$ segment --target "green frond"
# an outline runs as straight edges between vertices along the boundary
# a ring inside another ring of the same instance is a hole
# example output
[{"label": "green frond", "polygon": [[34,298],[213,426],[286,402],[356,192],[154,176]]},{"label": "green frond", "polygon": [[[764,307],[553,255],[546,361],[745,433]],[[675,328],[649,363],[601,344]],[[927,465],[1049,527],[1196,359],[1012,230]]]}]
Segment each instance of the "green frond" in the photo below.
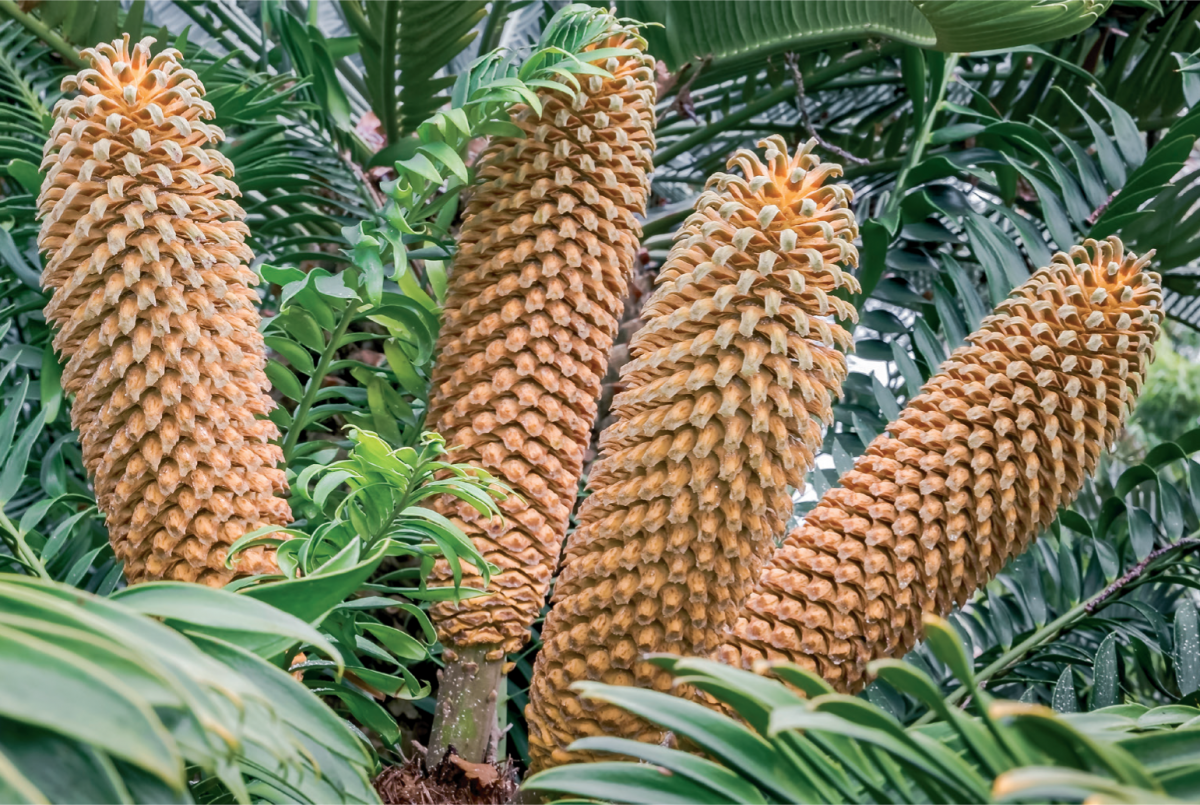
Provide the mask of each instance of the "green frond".
[{"label": "green frond", "polygon": [[7,166],[11,160],[18,160],[35,168],[41,161],[41,147],[49,128],[49,108],[58,95],[57,83],[62,71],[47,56],[51,52],[39,43],[37,37],[15,21],[0,18],[0,176],[7,174],[15,184],[14,191],[36,192],[36,188],[27,187],[28,177],[23,182],[19,170],[15,177]]},{"label": "green frond", "polygon": [[388,144],[397,143],[401,136],[409,134],[447,100],[443,92],[454,84],[454,75],[439,75],[478,35],[477,24],[484,17],[488,3],[481,0],[447,3],[430,0],[409,0],[405,2],[363,2],[359,0],[341,0],[343,14],[352,31],[358,36],[366,74],[367,87],[372,107],[381,122]]},{"label": "green frond", "polygon": [[1112,0],[1072,0],[1063,3],[1050,0],[1021,0],[983,5],[967,0],[929,0],[879,3],[871,0],[809,0],[800,3],[781,0],[717,0],[699,3],[663,3],[650,0],[624,0],[618,3],[618,12],[644,22],[662,25],[646,32],[651,51],[674,70],[695,59],[711,59],[718,63],[736,63],[743,68],[776,52],[809,50],[854,39],[882,38],[947,52],[966,52],[1050,41],[1075,34],[1092,25]]},{"label": "green frond", "polygon": [[968,0],[912,0],[914,4],[935,32],[937,49],[947,52],[968,52],[1009,48],[1024,44],[1049,42],[1076,34],[1092,26],[1110,6],[1111,0],[1022,0],[1016,2],[994,3],[983,6]]}]

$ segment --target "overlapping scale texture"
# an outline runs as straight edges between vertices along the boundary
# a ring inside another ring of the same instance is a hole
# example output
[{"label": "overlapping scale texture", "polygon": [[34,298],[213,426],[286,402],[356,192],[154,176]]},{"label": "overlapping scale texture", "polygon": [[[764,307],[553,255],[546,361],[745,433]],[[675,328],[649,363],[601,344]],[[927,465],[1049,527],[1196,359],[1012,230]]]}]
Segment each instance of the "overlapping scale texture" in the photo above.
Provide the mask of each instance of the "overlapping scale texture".
[{"label": "overlapping scale texture", "polygon": [[[490,660],[521,648],[545,600],[577,494],[583,461],[640,236],[636,215],[645,212],[652,162],[655,90],[652,59],[640,52],[645,43],[633,31],[614,25],[611,36],[594,47],[633,49],[634,53],[597,61],[612,77],[578,75],[580,88],[572,94],[542,90],[542,114],[522,105],[511,116],[524,135],[494,139],[480,159],[477,185],[468,205],[451,276],[433,378],[428,423],[457,448],[456,461],[470,461],[504,478],[519,493],[500,504],[505,516],[487,520],[454,498],[439,499],[433,506],[456,522],[500,571],[492,576],[489,596],[435,605],[431,614],[446,647],[487,646]],[[432,583],[450,584],[452,576],[444,559],[434,570]],[[464,564],[464,583],[482,588],[482,579]]]},{"label": "overlapping scale texture", "polygon": [[807,144],[790,157],[782,137],[762,141],[766,159],[742,150],[729,161],[744,175],[716,174],[681,230],[642,316],[647,323],[634,337],[622,380],[626,389],[614,399],[615,422],[601,436],[601,455],[588,478],[592,493],[582,504],[578,528],[569,540],[535,670],[528,712],[531,758],[536,769],[577,759],[564,749],[579,737],[605,734],[656,740],[658,731],[618,708],[582,701],[568,686],[582,679],[668,690],[671,679],[640,658],[647,651],[706,656],[716,650],[784,528],[793,508],[788,487],[801,487],[832,416],[831,399],[840,393],[850,335],[832,319],[854,317],[853,306],[832,294],[836,289],[858,290],[857,282],[842,267],[857,264],[850,188],[826,183],[841,167],[820,162]]},{"label": "overlapping scale texture", "polygon": [[172,48],[151,58],[150,37],[131,47],[128,37],[81,53],[93,66],[63,80],[63,90],[79,93],[58,103],[42,167],[47,173],[39,199],[40,248],[48,257],[42,281],[53,292],[44,314],[58,329],[54,345],[66,361],[62,388],[75,395],[71,419],[80,432],[84,463],[93,476],[98,505],[106,516],[111,542],[130,582],[165,579],[222,585],[238,575],[273,571],[274,558],[261,547],[247,551],[232,570],[224,567],[229,544],[262,525],[290,522],[288,503],[274,494],[285,490],[275,425],[259,417],[274,407],[264,371],[265,353],[257,312],[243,210],[228,197],[239,195],[230,161],[209,145],[224,136],[218,127],[203,122],[214,113],[194,72],[182,68]]},{"label": "overlapping scale texture", "polygon": [[944,614],[961,605],[1050,524],[1060,506],[1070,505],[1103,452],[1111,446],[1142,387],[1162,318],[1160,277],[1145,269],[1151,257],[1128,254],[1115,236],[1103,242],[1090,240],[1061,254],[1014,291],[951,356],[915,398],[776,551],[718,658],[748,668],[759,660],[789,660],[816,671],[841,690],[854,692],[866,684],[866,663],[878,658],[902,656],[922,637],[922,612]]}]

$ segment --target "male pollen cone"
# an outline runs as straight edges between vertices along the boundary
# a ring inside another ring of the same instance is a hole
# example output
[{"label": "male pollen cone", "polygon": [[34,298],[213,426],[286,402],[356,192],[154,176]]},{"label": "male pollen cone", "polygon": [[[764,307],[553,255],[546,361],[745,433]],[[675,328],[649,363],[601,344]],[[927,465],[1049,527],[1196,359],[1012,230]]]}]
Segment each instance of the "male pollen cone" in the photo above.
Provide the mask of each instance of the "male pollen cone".
[{"label": "male pollen cone", "polygon": [[[468,204],[452,269],[432,381],[428,421],[455,449],[455,461],[475,463],[505,479],[518,493],[499,504],[505,516],[488,519],[454,497],[442,496],[432,506],[460,526],[488,561],[500,569],[492,576],[488,596],[433,605],[431,616],[451,658],[455,647],[483,646],[492,661],[521,648],[543,606],[577,495],[582,466],[641,233],[636,216],[645,212],[652,162],[655,90],[652,62],[635,30],[612,23],[611,36],[589,48],[629,48],[633,53],[596,62],[612,77],[578,75],[578,91],[539,91],[542,114],[524,105],[515,107],[511,119],[525,134],[494,139],[479,160],[477,185]],[[448,562],[440,560],[431,577],[431,584],[448,585],[453,581]],[[483,588],[483,581],[471,566],[463,566],[463,584]]]},{"label": "male pollen cone", "polygon": [[966,601],[1052,522],[1059,507],[1071,504],[1103,450],[1110,448],[1142,387],[1162,318],[1160,277],[1145,268],[1153,255],[1126,254],[1120,239],[1090,240],[1061,254],[1014,291],[951,356],[896,419],[775,552],[718,658],[748,669],[761,660],[787,660],[819,673],[841,691],[854,692],[867,684],[866,665],[875,658],[903,656],[922,636],[922,613],[945,614]]},{"label": "male pollen cone", "polygon": [[221,586],[236,576],[276,571],[272,555],[261,547],[244,552],[233,570],[224,566],[228,547],[245,533],[267,524],[283,525],[291,520],[287,502],[273,495],[286,489],[274,424],[255,417],[272,409],[256,305],[243,210],[226,196],[239,195],[229,160],[209,145],[223,138],[220,128],[203,122],[214,114],[194,73],[179,66],[177,50],[168,49],[151,59],[148,37],[131,48],[126,37],[81,53],[93,66],[63,80],[62,89],[79,93],[57,103],[42,166],[47,173],[39,199],[39,248],[49,256],[41,282],[54,292],[44,314],[58,329],[53,345],[67,361],[62,380],[64,392],[75,394],[71,421],[79,429],[85,466],[94,478],[97,503],[106,516],[112,545],[129,581],[178,580]]},{"label": "male pollen cone", "polygon": [[679,233],[642,316],[648,323],[632,338],[630,363],[621,370],[625,390],[614,399],[615,422],[601,436],[601,456],[589,474],[592,493],[582,504],[578,528],[569,540],[535,669],[528,711],[531,759],[535,769],[591,757],[564,749],[576,738],[615,734],[654,742],[660,731],[617,707],[583,701],[568,686],[582,680],[669,690],[671,677],[642,659],[650,651],[703,656],[715,652],[786,525],[793,507],[788,487],[802,487],[832,416],[831,398],[840,394],[851,336],[829,317],[855,318],[854,306],[832,295],[836,289],[859,290],[856,280],[842,268],[857,264],[851,188],[825,181],[841,174],[840,166],[820,162],[809,143],[790,156],[781,136],[761,141],[765,158],[743,149],[730,160],[744,175],[715,174]]}]

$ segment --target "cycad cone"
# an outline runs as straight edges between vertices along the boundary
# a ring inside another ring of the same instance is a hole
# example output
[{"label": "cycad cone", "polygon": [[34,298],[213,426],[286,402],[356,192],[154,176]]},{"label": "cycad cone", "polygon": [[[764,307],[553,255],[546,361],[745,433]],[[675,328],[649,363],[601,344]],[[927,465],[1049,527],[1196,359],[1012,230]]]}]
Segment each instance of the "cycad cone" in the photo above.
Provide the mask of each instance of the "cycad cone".
[{"label": "cycad cone", "polygon": [[224,136],[218,128],[202,122],[213,115],[194,72],[182,69],[172,48],[151,59],[149,37],[131,48],[127,37],[80,53],[93,66],[63,80],[63,91],[78,90],[78,96],[58,102],[42,168],[48,170],[38,202],[42,225],[38,246],[49,258],[41,281],[54,292],[44,314],[59,330],[53,344],[67,361],[62,380],[64,391],[75,394],[71,419],[80,432],[85,466],[94,477],[97,502],[107,519],[111,542],[130,582],[161,579],[222,585],[237,575],[273,571],[274,559],[260,547],[246,552],[233,570],[224,567],[228,546],[249,530],[291,520],[287,503],[273,494],[285,490],[275,425],[258,418],[272,409],[257,309],[242,209],[225,196],[238,195],[229,160],[208,145]]},{"label": "cycad cone", "polygon": [[706,656],[718,648],[793,511],[788,487],[800,487],[822,441],[822,426],[832,422],[831,398],[840,393],[850,335],[828,317],[854,318],[854,307],[831,294],[839,288],[857,291],[857,281],[842,268],[857,264],[850,188],[824,182],[841,174],[840,166],[822,163],[805,145],[791,158],[781,137],[764,140],[765,157],[741,150],[729,162],[744,175],[715,174],[679,234],[642,316],[648,322],[631,343],[632,360],[621,372],[625,390],[613,401],[617,420],[601,437],[602,456],[590,473],[591,496],[584,501],[556,588],[535,670],[528,713],[531,758],[535,769],[580,759],[564,749],[576,738],[600,734],[656,740],[659,731],[619,709],[583,701],[568,686],[583,679],[667,690],[671,678],[640,659],[647,651]]},{"label": "cycad cone", "polygon": [[866,684],[866,663],[878,658],[902,656],[922,637],[922,613],[943,615],[964,602],[1051,523],[1059,507],[1071,504],[1103,451],[1111,446],[1142,387],[1162,318],[1160,277],[1144,268],[1152,257],[1127,254],[1115,236],[1102,243],[1090,240],[1055,259],[1012,293],[953,354],[900,415],[774,553],[719,659],[749,668],[758,660],[788,660],[818,672],[839,689],[853,693]]},{"label": "cycad cone", "polygon": [[[593,47],[633,49],[634,54],[597,61],[612,77],[579,75],[580,88],[569,93],[541,90],[542,114],[521,105],[511,117],[524,136],[496,138],[480,158],[479,182],[469,202],[452,271],[432,383],[428,422],[456,448],[455,460],[475,463],[505,478],[518,493],[500,504],[505,516],[486,520],[465,504],[447,496],[433,505],[468,533],[487,560],[498,567],[486,597],[435,605],[431,614],[446,647],[483,646],[489,660],[522,647],[545,600],[577,493],[584,458],[641,231],[635,216],[644,212],[649,191],[655,102],[652,60],[639,51],[646,45],[633,31],[614,24],[611,37]],[[451,584],[450,566],[442,559],[434,570],[432,584]],[[482,588],[482,579],[464,564],[464,584]]]}]

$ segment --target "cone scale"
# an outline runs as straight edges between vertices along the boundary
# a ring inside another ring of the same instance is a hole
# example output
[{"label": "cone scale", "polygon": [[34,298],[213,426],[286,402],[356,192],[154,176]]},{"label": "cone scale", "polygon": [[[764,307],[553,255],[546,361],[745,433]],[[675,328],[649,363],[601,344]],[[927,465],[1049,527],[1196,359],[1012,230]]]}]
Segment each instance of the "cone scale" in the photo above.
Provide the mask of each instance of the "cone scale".
[{"label": "cone scale", "polygon": [[1059,508],[1071,504],[1104,451],[1113,444],[1141,388],[1163,317],[1159,276],[1145,269],[1153,253],[1141,257],[1125,252],[1120,239],[1090,240],[1063,253],[1017,288],[942,366],[883,435],[879,436],[776,551],[717,658],[748,669],[760,660],[787,660],[819,673],[838,689],[853,693],[868,683],[867,664],[877,658],[902,656],[922,637],[922,613],[945,614],[962,605],[1053,521]]},{"label": "cone scale", "polygon": [[[634,52],[596,62],[610,77],[578,75],[580,88],[569,93],[541,90],[542,113],[518,105],[511,118],[524,134],[494,139],[479,160],[478,182],[469,201],[452,269],[431,387],[429,426],[445,436],[458,461],[476,464],[505,479],[518,492],[500,504],[505,516],[488,520],[455,498],[441,498],[432,505],[462,528],[489,562],[498,567],[486,597],[435,604],[430,613],[450,660],[469,647],[473,660],[495,662],[524,645],[542,608],[568,526],[607,364],[641,233],[635,216],[644,213],[649,190],[654,118],[653,61],[640,51],[646,45],[634,31],[614,23],[610,37],[589,48],[628,48]],[[450,566],[442,559],[434,569],[430,584],[452,584]],[[482,578],[464,564],[463,584],[483,588]]]},{"label": "cone scale", "polygon": [[42,165],[47,172],[38,202],[42,224],[38,245],[48,258],[41,282],[53,293],[44,315],[58,330],[53,344],[65,361],[63,389],[75,395],[70,416],[80,433],[84,463],[94,480],[98,506],[106,517],[111,542],[129,581],[176,580],[219,586],[240,575],[276,571],[272,554],[260,547],[244,552],[233,569],[224,567],[228,547],[242,535],[263,525],[284,525],[292,519],[286,501],[274,495],[286,489],[274,424],[259,417],[272,410],[257,305],[242,209],[229,197],[239,195],[230,161],[210,146],[224,137],[219,128],[204,122],[214,114],[195,73],[182,67],[173,48],[151,57],[148,38],[131,47],[127,37],[80,53],[92,66],[63,81],[63,90],[79,93],[55,104],[55,120]]},{"label": "cone scale", "polygon": [[838,289],[857,290],[856,280],[842,269],[857,264],[850,188],[825,181],[840,174],[840,166],[820,162],[807,144],[791,156],[780,136],[761,142],[765,157],[741,150],[730,161],[743,175],[715,174],[681,230],[642,315],[647,322],[631,342],[632,361],[622,369],[623,392],[614,399],[615,422],[601,436],[601,456],[590,473],[591,495],[582,503],[578,528],[569,540],[534,674],[528,711],[531,761],[536,769],[590,757],[565,751],[573,740],[590,735],[617,735],[657,741],[660,732],[618,708],[583,701],[568,686],[583,680],[667,690],[671,678],[640,658],[651,651],[704,656],[716,651],[757,577],[757,570],[781,536],[793,508],[788,488],[801,486],[832,416],[831,399],[840,393],[850,335],[831,319],[855,316],[852,306],[831,294]]}]

